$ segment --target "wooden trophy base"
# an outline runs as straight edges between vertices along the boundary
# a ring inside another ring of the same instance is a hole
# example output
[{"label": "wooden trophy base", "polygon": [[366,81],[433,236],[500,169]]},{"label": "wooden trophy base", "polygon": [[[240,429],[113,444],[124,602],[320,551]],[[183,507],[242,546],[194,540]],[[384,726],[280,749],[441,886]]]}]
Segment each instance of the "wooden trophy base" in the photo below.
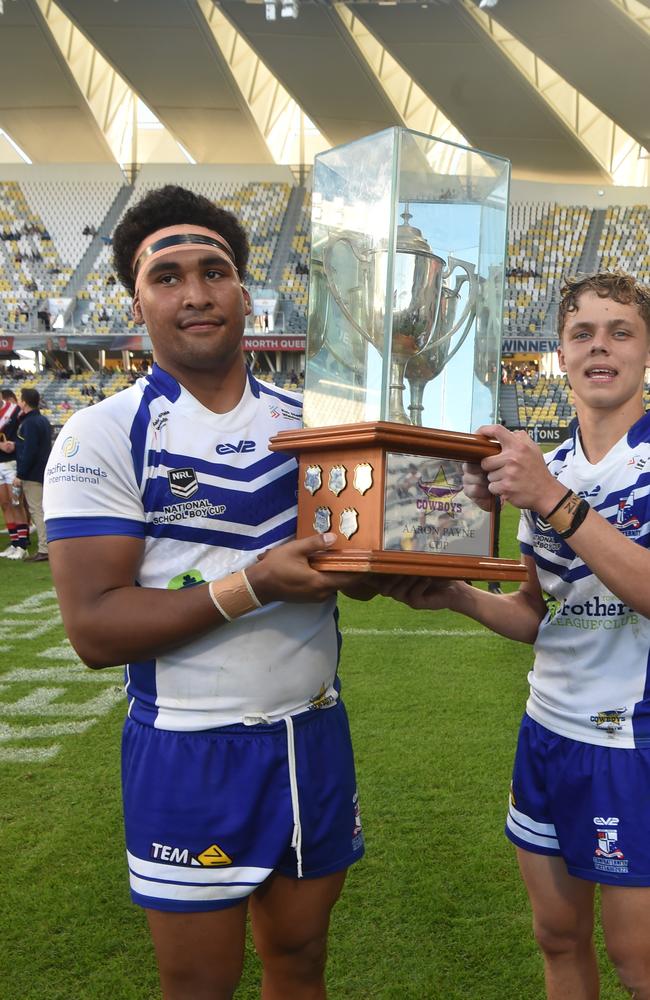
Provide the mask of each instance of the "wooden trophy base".
[{"label": "wooden trophy base", "polygon": [[[460,489],[417,479],[417,471],[412,472],[412,482],[402,489],[408,499],[395,501],[394,469],[401,463],[416,471],[418,461],[429,458],[445,461],[478,463],[482,458],[499,452],[499,445],[481,436],[385,422],[370,422],[280,432],[270,440],[270,450],[294,452],[299,459],[298,516],[297,537],[330,530],[339,535],[333,547],[310,560],[318,570],[349,571],[430,576],[470,580],[525,581],[528,573],[522,563],[481,554],[467,554],[444,550],[448,544],[455,545],[467,515],[461,503],[454,500]],[[391,531],[392,506],[409,505],[408,496],[413,496],[410,506],[419,511],[417,527],[405,526],[398,541],[384,544]],[[415,533],[430,531],[436,551],[416,551]],[[495,525],[494,506],[489,516],[489,533],[482,551],[491,552]],[[446,522],[446,528],[431,526],[431,510],[451,512],[434,515]],[[464,500],[480,516],[478,508]],[[474,534],[470,525],[464,533]]]}]

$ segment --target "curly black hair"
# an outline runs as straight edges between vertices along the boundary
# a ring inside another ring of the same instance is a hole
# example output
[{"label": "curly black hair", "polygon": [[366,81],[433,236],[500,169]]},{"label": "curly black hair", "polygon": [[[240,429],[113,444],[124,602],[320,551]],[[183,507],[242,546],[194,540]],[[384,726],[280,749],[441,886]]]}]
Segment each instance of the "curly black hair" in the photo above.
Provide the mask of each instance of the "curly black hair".
[{"label": "curly black hair", "polygon": [[133,256],[141,242],[150,234],[167,226],[183,224],[193,224],[212,229],[224,237],[232,248],[240,280],[244,282],[249,254],[249,245],[246,232],[234,214],[215,205],[212,201],[185,188],[175,185],[167,185],[151,191],[141,200],[126,212],[113,234],[113,258],[115,270],[121,282],[133,296],[135,285],[132,269]]}]

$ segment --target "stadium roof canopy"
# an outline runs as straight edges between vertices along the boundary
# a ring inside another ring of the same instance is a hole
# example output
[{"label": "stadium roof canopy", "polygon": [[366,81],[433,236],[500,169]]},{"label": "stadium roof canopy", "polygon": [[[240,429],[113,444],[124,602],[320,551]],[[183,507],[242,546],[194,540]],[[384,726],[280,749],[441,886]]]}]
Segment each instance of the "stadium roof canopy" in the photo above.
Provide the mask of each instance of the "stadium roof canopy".
[{"label": "stadium roof canopy", "polygon": [[399,124],[462,142],[511,159],[516,177],[558,182],[649,184],[650,0],[407,0],[222,0],[0,0],[0,161],[44,164],[176,162],[259,164],[311,162],[315,151]]}]

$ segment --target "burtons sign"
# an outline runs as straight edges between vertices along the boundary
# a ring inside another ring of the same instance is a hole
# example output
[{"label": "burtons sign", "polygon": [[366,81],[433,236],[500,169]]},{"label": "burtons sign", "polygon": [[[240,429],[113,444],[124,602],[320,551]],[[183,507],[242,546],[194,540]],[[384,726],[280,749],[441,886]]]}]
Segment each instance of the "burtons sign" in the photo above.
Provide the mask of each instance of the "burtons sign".
[{"label": "burtons sign", "polygon": [[285,351],[305,351],[305,338],[297,336],[295,337],[279,336],[244,336],[243,341],[243,346],[245,350],[252,351],[264,351],[268,350]]},{"label": "burtons sign", "polygon": [[566,438],[570,436],[570,432],[565,426],[564,428],[547,426],[531,426],[527,428],[528,433],[533,440],[538,443],[559,443]]}]

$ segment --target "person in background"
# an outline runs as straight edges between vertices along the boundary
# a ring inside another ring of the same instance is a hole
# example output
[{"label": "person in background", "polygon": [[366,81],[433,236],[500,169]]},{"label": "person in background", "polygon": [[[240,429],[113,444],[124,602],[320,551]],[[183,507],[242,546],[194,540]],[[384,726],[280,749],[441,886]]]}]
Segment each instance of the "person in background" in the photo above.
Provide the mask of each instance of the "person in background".
[{"label": "person in background", "polygon": [[32,521],[37,532],[38,546],[37,551],[34,555],[27,557],[27,562],[37,562],[48,561],[48,551],[43,512],[43,482],[45,469],[52,445],[52,429],[48,420],[40,411],[40,394],[35,388],[24,388],[21,392],[21,403],[22,417],[18,425],[15,444],[16,464],[16,475],[12,485],[22,489]]},{"label": "person in background", "polygon": [[19,486],[12,489],[16,475],[15,443],[21,411],[15,394],[12,390],[4,389],[1,393],[2,403],[0,410],[0,504],[11,543],[0,552],[0,557],[9,559],[22,560],[26,558],[29,539],[29,527],[28,516],[22,497],[22,492]]}]

